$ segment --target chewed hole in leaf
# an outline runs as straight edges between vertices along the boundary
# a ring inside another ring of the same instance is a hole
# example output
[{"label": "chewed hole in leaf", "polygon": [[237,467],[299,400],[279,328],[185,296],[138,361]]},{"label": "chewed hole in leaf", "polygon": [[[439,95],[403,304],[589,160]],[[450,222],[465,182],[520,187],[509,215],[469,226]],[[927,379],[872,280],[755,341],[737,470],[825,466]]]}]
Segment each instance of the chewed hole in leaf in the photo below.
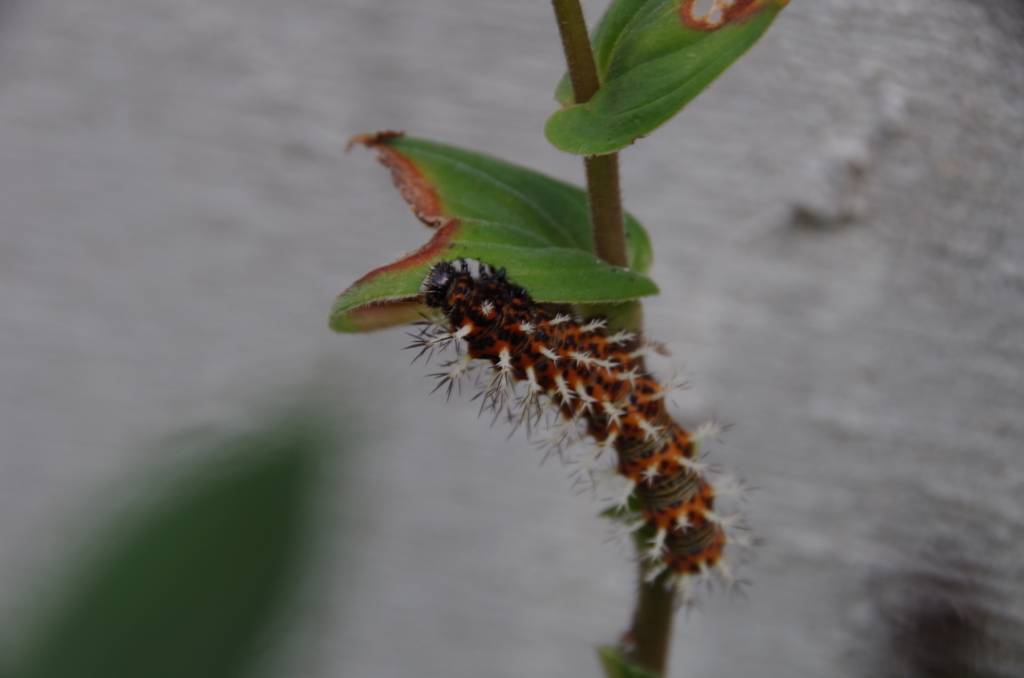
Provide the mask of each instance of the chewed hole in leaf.
[{"label": "chewed hole in leaf", "polygon": [[740,23],[765,3],[765,0],[684,0],[680,9],[683,22],[688,28],[707,31],[715,30],[728,23]]},{"label": "chewed hole in leaf", "polygon": [[698,0],[695,4],[693,14],[701,20],[716,25],[721,21],[722,12],[719,6],[720,2],[717,0]]}]

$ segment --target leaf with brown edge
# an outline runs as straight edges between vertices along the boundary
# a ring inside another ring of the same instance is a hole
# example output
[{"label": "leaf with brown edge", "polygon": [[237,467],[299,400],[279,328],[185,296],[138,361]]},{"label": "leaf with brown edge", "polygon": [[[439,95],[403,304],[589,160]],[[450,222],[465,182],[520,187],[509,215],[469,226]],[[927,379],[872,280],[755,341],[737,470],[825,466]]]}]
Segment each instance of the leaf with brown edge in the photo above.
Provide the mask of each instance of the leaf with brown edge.
[{"label": "leaf with brown edge", "polygon": [[405,134],[401,132],[384,131],[373,135],[357,135],[349,140],[346,151],[359,144],[378,150],[378,161],[391,170],[394,185],[418,217],[429,225],[436,225],[436,220],[442,216],[442,208],[436,189],[422,174],[411,160],[393,147]]},{"label": "leaf with brown edge", "polygon": [[586,104],[575,104],[567,76],[556,89],[556,97],[565,107],[550,116],[544,129],[548,140],[559,149],[575,154],[588,155],[611,153],[631,144],[637,138],[648,134],[669,120],[753,45],[764,33],[788,0],[716,0],[706,14],[697,14],[698,0],[613,0],[592,34],[592,44],[601,82],[598,92]]},{"label": "leaf with brown edge", "polygon": [[391,170],[393,181],[421,222],[438,229],[424,246],[364,275],[337,298],[331,312],[330,327],[341,332],[362,332],[408,323],[428,310],[419,303],[420,285],[431,267],[439,261],[466,258],[479,260],[496,268],[506,268],[510,279],[527,290],[536,301],[560,303],[622,302],[657,293],[657,287],[644,274],[653,262],[650,242],[641,225],[630,215],[626,215],[627,253],[631,268],[612,267],[594,254],[586,195],[581,189],[524,168],[485,155],[392,132],[357,136],[350,142],[378,150],[379,160]]}]

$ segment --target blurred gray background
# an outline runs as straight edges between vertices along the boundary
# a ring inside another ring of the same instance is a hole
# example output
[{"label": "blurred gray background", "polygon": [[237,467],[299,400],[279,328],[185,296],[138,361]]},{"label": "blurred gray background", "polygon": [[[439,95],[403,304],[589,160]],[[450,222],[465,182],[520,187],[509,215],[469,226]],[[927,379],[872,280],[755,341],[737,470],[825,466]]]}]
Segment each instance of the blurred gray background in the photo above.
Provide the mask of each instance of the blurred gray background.
[{"label": "blurred gray background", "polygon": [[[297,676],[569,677],[598,675],[594,645],[614,641],[628,623],[634,583],[629,553],[611,541],[592,496],[571,490],[567,471],[499,424],[492,429],[465,395],[447,404],[406,351],[402,330],[360,336],[331,334],[325,323],[332,298],[358,277],[428,238],[368,152],[343,150],[350,135],[388,128],[477,149],[579,183],[580,161],[550,148],[541,133],[563,66],[550,5],[542,0],[7,0],[0,13],[0,610],[8,624],[69,536],[69,519],[154,450],[147,441],[284,391],[311,388],[347,395],[361,406],[359,483],[342,500],[359,506],[358,538],[331,547],[355,552],[353,567],[325,581],[285,673]],[[664,293],[646,303],[648,331],[673,351],[657,369],[682,371],[694,385],[676,400],[679,418],[692,425],[713,416],[734,425],[712,448],[713,459],[759,488],[749,499],[749,519],[763,544],[743,575],[753,582],[745,599],[718,595],[677,621],[672,676],[1024,676],[1024,225],[1024,13],[1018,0],[793,0],[763,40],[678,118],[622,155],[625,200],[656,243],[654,277]],[[585,3],[592,21],[604,3]]]}]

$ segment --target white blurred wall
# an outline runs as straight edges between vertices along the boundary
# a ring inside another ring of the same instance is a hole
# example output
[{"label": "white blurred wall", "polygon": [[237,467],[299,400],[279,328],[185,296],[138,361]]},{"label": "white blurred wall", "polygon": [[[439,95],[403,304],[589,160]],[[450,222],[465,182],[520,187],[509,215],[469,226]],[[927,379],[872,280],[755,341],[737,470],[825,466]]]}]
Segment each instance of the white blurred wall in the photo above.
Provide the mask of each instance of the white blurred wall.
[{"label": "white blurred wall", "polygon": [[[59,551],[66,518],[151,450],[146,440],[216,416],[230,404],[305,382],[329,383],[362,402],[365,456],[355,497],[362,509],[356,581],[339,577],[325,590],[308,654],[294,661],[293,676],[597,676],[593,645],[614,641],[627,624],[633,584],[628,556],[611,544],[590,495],[575,496],[558,462],[545,464],[524,438],[479,419],[467,396],[446,404],[406,353],[401,330],[366,336],[334,336],[325,325],[331,299],[353,280],[427,238],[368,153],[342,151],[349,135],[391,128],[484,151],[576,182],[582,178],[578,161],[551,148],[541,135],[562,61],[549,3],[501,0],[24,0],[0,6],[0,612],[16,609],[44,554]],[[674,352],[659,369],[683,369],[694,385],[678,399],[678,415],[689,423],[715,416],[734,426],[713,449],[714,459],[760,488],[749,501],[750,520],[764,543],[745,575],[753,583],[745,600],[717,596],[678,622],[672,676],[926,676],[906,649],[974,619],[990,639],[992,675],[1021,675],[1024,659],[1008,642],[1024,619],[1024,64],[1024,18],[1017,0],[793,0],[760,44],[673,122],[622,154],[625,200],[656,242],[654,277],[664,292],[646,305],[649,332]]]}]

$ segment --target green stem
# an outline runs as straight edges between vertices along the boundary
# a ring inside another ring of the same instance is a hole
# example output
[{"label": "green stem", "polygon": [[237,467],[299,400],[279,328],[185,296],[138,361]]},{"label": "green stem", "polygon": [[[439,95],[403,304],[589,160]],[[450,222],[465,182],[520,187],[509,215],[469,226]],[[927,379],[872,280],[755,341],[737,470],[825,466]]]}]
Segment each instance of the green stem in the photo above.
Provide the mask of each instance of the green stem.
[{"label": "green stem", "polygon": [[[611,265],[628,266],[626,250],[617,153],[585,157],[588,198],[596,254]],[[663,676],[666,668],[674,608],[674,595],[657,580],[651,583],[643,582],[645,569],[642,562],[639,566],[641,583],[631,628],[626,635],[629,647],[626,656],[633,663],[656,675]],[[566,58],[576,104],[587,103],[600,88],[600,80],[579,0],[552,0]],[[635,306],[633,330],[640,331],[641,316],[639,302],[632,302]]]},{"label": "green stem", "polygon": [[596,255],[614,266],[628,267],[621,198],[619,183],[618,153],[585,157],[585,163],[592,230]]},{"label": "green stem", "polygon": [[[620,190],[617,153],[598,156],[589,156],[585,158],[588,198],[595,251],[600,258],[613,265],[626,267],[628,263],[626,250]],[[552,0],[567,62],[569,75],[576,103],[581,104],[590,100],[600,87],[599,77],[579,0]]]},{"label": "green stem", "polygon": [[673,594],[665,589],[659,580],[653,582],[642,582],[640,588],[629,637],[632,642],[632,648],[626,655],[634,664],[655,675],[664,676],[666,672],[675,604]]},{"label": "green stem", "polygon": [[552,0],[567,62],[570,79],[576,103],[587,103],[600,87],[600,82],[582,9],[579,0]]}]

